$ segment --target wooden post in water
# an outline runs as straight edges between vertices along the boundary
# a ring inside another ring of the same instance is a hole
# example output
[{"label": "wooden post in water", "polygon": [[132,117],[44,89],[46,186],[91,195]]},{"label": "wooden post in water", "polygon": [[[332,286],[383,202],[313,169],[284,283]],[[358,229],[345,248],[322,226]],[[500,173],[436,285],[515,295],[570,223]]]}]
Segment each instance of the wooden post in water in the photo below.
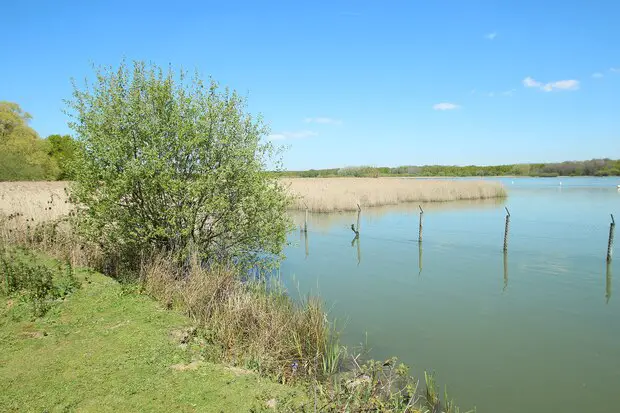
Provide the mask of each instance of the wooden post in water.
[{"label": "wooden post in water", "polygon": [[308,230],[308,207],[306,203],[304,201],[305,210],[305,214],[304,225],[302,229],[300,230],[303,232],[307,232]]},{"label": "wooden post in water", "polygon": [[419,220],[419,243],[421,243],[423,238],[423,216],[424,212],[420,204],[419,206],[420,211]]},{"label": "wooden post in water", "polygon": [[357,204],[358,209],[357,220],[357,229],[355,224],[351,224],[351,228],[353,232],[354,232],[356,237],[359,237],[360,224],[360,220],[361,208],[359,204]]},{"label": "wooden post in water", "polygon": [[308,209],[306,206],[305,213],[304,229],[304,233],[305,231],[307,234],[308,226]]},{"label": "wooden post in water", "polygon": [[614,238],[615,226],[615,222],[613,214],[611,214],[611,219],[612,221],[610,225],[609,237],[608,241],[607,256],[606,255],[607,262],[611,262],[612,258],[613,250]]},{"label": "wooden post in water", "polygon": [[510,217],[510,213],[507,207],[505,207],[507,213],[505,221],[505,231],[503,247],[503,251],[506,253],[508,250],[508,237],[509,231]]}]

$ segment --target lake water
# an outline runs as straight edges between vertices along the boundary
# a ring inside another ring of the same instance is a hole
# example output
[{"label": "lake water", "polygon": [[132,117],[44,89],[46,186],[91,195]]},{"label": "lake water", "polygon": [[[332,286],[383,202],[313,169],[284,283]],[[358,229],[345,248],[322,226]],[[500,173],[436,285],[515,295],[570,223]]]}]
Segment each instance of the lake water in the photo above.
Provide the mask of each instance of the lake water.
[{"label": "lake water", "polygon": [[[292,294],[319,293],[344,331],[342,338],[348,347],[367,342],[372,357],[380,359],[395,355],[410,366],[412,375],[423,378],[423,370],[434,371],[443,390],[444,385],[462,408],[477,407],[479,413],[556,412],[571,413],[620,411],[620,251],[616,248],[616,262],[605,265],[611,212],[620,222],[620,178],[499,178],[510,194],[506,200],[425,205],[423,244],[418,243],[418,204],[362,210],[359,244],[349,226],[356,221],[356,214],[310,214],[308,239],[297,232],[292,235],[280,273]],[[506,208],[511,212],[509,251],[505,259],[502,251]],[[304,220],[301,215],[294,216],[298,224]],[[618,284],[616,297],[614,283]]]}]

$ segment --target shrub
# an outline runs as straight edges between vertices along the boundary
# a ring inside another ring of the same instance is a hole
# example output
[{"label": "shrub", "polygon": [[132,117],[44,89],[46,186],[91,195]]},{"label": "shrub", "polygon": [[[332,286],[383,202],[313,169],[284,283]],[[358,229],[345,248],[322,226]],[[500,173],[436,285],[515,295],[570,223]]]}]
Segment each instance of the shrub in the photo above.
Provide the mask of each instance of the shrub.
[{"label": "shrub", "polygon": [[285,189],[272,174],[266,173],[266,166],[279,165],[279,158],[270,143],[265,141],[268,130],[259,119],[245,113],[245,99],[227,89],[222,92],[214,81],[207,85],[196,76],[189,80],[183,71],[177,76],[171,68],[165,75],[158,67],[135,62],[131,71],[123,62],[118,70],[96,69],[97,81],[81,90],[76,87],[69,105],[73,119],[72,126],[80,146],[74,166],[75,180],[72,195],[80,207],[80,227],[89,239],[100,242],[105,251],[113,253],[135,269],[145,253],[156,251],[173,252],[178,262],[186,262],[190,250],[199,251],[201,261],[218,261],[255,262],[281,253],[290,223],[285,211],[288,201]]},{"label": "shrub", "polygon": [[46,265],[39,264],[33,256],[25,252],[19,254],[13,253],[5,249],[0,254],[0,283],[2,287],[2,292],[6,295],[19,295],[31,304],[33,315],[37,317],[44,315],[49,309],[53,301],[64,297],[79,288],[79,283],[75,277],[71,265],[67,264],[56,272]]}]

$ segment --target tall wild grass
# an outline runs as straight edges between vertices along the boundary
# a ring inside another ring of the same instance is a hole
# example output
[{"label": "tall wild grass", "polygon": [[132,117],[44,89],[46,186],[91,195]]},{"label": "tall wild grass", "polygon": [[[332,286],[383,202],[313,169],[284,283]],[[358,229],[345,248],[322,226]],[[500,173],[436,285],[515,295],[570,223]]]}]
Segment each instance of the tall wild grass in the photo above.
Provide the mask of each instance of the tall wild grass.
[{"label": "tall wild grass", "polygon": [[306,209],[317,212],[356,211],[358,204],[364,207],[371,207],[387,205],[394,205],[407,202],[441,202],[463,200],[473,200],[506,197],[506,191],[500,183],[489,181],[451,180],[434,180],[407,178],[316,178],[282,179],[288,186],[291,193],[295,198],[293,209]]}]

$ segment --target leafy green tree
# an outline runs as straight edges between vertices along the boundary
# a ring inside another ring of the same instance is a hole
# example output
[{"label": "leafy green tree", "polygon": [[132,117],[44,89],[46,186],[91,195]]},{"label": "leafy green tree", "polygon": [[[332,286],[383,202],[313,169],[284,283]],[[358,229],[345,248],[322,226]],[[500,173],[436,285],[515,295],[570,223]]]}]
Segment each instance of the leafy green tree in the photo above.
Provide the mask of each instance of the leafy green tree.
[{"label": "leafy green tree", "polygon": [[124,61],[118,69],[96,68],[96,82],[81,88],[74,86],[73,99],[68,102],[73,128],[81,148],[76,157],[73,195],[80,206],[81,229],[108,252],[121,251],[123,257],[135,256],[129,264],[137,265],[138,255],[155,251],[168,251],[185,261],[191,253],[198,253],[203,261],[229,261],[251,263],[282,253],[290,223],[285,211],[289,201],[285,189],[265,168],[281,165],[277,154],[265,138],[268,132],[261,119],[246,113],[245,99],[227,89],[221,90],[215,81],[205,84],[197,75],[190,79],[182,71],[178,75],[170,68],[166,73],[153,65],[136,62],[130,68]]},{"label": "leafy green tree", "polygon": [[60,170],[57,180],[64,180],[71,179],[71,165],[76,151],[78,147],[76,143],[70,135],[61,135],[55,134],[47,137],[49,151],[49,155],[57,164]]},{"label": "leafy green tree", "polygon": [[28,124],[31,117],[28,113],[24,112],[19,105],[15,103],[1,101],[0,106],[0,180],[43,180],[56,179],[59,172],[56,162],[48,156],[48,147],[47,142],[39,138],[37,134]]}]

